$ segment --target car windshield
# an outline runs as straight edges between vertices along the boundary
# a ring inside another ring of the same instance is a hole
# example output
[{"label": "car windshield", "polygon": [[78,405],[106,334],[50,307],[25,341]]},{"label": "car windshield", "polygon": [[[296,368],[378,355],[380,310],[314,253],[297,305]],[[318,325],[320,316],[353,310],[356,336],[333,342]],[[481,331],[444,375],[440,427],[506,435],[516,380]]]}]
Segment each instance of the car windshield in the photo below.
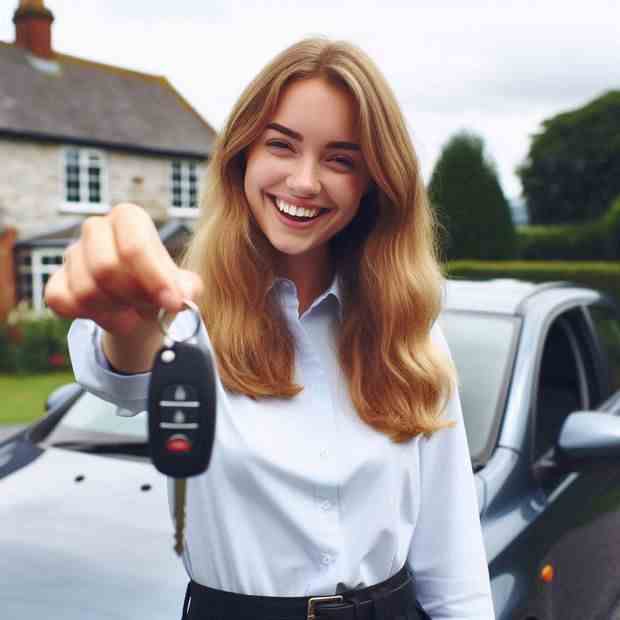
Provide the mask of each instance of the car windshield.
[{"label": "car windshield", "polygon": [[115,442],[129,444],[143,444],[147,441],[148,431],[147,427],[148,423],[146,413],[142,412],[134,416],[128,417],[117,415],[117,406],[102,399],[86,391],[76,400],[46,440],[46,443],[53,445],[63,445],[80,444],[88,442],[98,442],[110,444]]},{"label": "car windshield", "polygon": [[519,323],[516,317],[468,312],[456,312],[446,311],[441,316],[439,321],[447,341],[459,375],[459,389],[470,452],[474,464],[483,464],[496,428],[503,413],[515,348],[514,344]]}]

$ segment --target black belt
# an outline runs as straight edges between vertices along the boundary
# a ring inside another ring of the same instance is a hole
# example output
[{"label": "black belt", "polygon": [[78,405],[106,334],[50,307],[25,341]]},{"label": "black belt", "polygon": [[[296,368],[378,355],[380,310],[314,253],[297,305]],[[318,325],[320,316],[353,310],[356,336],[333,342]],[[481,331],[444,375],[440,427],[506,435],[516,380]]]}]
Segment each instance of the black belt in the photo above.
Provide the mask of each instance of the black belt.
[{"label": "black belt", "polygon": [[298,597],[269,597],[239,594],[215,589],[190,581],[188,585],[183,610],[183,620],[430,620],[417,601],[413,578],[408,568],[404,567],[397,574],[382,582],[366,588],[346,591],[330,596]]}]

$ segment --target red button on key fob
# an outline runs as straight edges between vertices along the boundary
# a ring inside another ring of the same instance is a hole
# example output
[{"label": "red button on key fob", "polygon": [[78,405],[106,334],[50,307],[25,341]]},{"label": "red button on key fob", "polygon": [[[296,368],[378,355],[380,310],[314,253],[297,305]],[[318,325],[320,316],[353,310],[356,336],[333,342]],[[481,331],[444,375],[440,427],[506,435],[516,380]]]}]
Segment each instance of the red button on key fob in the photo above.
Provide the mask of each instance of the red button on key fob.
[{"label": "red button on key fob", "polygon": [[191,443],[188,438],[184,435],[173,435],[167,440],[165,445],[168,452],[179,453],[189,453],[191,450]]}]

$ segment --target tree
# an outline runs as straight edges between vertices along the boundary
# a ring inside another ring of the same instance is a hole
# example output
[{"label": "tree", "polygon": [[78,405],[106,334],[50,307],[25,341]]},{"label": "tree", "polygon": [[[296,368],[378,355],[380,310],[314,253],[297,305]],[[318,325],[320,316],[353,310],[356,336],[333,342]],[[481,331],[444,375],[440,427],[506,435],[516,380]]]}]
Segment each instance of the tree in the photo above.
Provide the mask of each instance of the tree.
[{"label": "tree", "polygon": [[471,133],[461,132],[452,137],[443,148],[432,174],[429,189],[430,200],[437,212],[440,223],[445,232],[444,247],[447,259],[508,259],[516,257],[516,234],[508,203],[500,186],[494,166],[484,155],[484,145],[481,138]]},{"label": "tree", "polygon": [[620,91],[611,91],[578,109],[563,113],[544,121],[542,131],[533,137],[526,161],[518,170],[527,204],[531,224],[552,224],[575,223],[596,219],[609,209],[611,202],[620,192]]}]

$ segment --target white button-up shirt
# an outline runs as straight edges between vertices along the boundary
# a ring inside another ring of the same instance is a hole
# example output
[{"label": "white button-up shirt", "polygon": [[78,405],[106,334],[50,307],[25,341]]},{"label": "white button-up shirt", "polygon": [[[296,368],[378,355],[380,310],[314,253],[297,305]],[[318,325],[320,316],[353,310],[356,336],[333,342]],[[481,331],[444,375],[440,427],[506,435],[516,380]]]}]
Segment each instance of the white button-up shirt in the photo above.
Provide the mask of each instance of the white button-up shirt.
[{"label": "white button-up shirt", "polygon": [[[414,574],[419,601],[433,619],[489,620],[494,618],[488,571],[483,545],[474,482],[458,393],[452,396],[444,415],[457,426],[399,444],[365,424],[354,410],[337,357],[334,333],[339,329],[341,308],[337,280],[299,317],[297,292],[293,283],[279,278],[274,285],[296,343],[295,381],[305,389],[292,399],[272,398],[256,400],[225,390],[218,379],[216,436],[209,470],[188,480],[185,564],[189,576],[198,583],[233,592],[269,596],[333,595],[339,583],[348,589],[368,586],[385,580],[408,563]],[[88,390],[118,405],[121,416],[145,411],[149,373],[125,376],[112,372],[100,349],[101,330],[91,321],[75,320],[68,337],[75,378]],[[180,339],[192,333],[195,317],[187,311],[177,315],[169,330]],[[449,351],[438,324],[432,328],[432,339],[443,351]],[[199,345],[212,349],[203,323],[198,336]]]}]

